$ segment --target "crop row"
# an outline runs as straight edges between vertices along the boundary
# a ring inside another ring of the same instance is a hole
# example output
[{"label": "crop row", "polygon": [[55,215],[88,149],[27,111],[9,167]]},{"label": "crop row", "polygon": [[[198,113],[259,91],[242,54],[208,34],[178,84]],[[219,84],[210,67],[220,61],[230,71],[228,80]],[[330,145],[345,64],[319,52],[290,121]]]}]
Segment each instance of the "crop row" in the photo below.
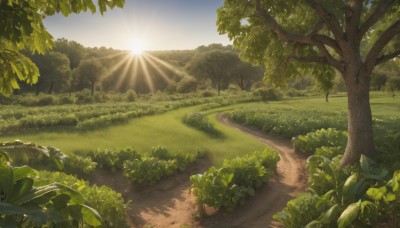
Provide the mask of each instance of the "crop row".
[{"label": "crop row", "polygon": [[[224,99],[220,98],[193,98],[183,100],[163,102],[156,102],[151,104],[145,103],[122,103],[112,104],[108,103],[85,105],[66,105],[58,106],[32,107],[10,106],[7,108],[0,110],[0,134],[8,134],[17,132],[23,129],[39,129],[53,127],[76,127],[82,129],[90,129],[120,122],[145,115],[151,115],[158,114],[184,107],[201,104],[216,103],[224,103]],[[230,103],[234,103],[250,101],[254,98],[242,97],[234,97],[228,99]]]},{"label": "crop row", "polygon": [[232,211],[237,206],[243,203],[249,196],[253,196],[256,192],[256,189],[268,181],[275,171],[277,163],[280,159],[277,152],[268,149],[262,152],[255,152],[251,155],[240,157],[230,160],[225,160],[220,168],[212,167],[203,174],[194,175],[190,177],[192,184],[191,190],[196,197],[196,201],[201,212],[205,204],[217,209],[221,208],[228,211]]},{"label": "crop row", "polygon": [[309,111],[285,110],[287,109],[278,110],[262,111],[254,109],[237,109],[229,113],[230,118],[236,122],[258,128],[264,132],[282,136],[288,138],[303,134],[323,128],[335,128],[339,130],[347,130],[347,118],[344,112],[327,112]]}]

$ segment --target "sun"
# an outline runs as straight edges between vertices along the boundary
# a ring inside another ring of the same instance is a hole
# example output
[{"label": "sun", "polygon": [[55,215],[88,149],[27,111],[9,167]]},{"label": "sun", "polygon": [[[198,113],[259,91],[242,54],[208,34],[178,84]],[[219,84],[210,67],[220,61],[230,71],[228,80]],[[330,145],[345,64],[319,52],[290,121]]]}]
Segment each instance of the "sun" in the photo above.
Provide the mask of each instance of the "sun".
[{"label": "sun", "polygon": [[131,45],[130,50],[131,54],[137,56],[143,54],[143,53],[145,50],[145,43],[143,41],[139,40],[134,40]]}]

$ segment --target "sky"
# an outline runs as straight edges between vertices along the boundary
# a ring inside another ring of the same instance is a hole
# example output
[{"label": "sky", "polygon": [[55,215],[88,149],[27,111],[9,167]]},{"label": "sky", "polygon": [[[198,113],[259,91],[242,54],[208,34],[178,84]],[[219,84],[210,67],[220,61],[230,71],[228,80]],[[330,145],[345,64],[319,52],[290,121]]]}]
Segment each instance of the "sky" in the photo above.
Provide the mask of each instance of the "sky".
[{"label": "sky", "polygon": [[49,32],[55,39],[60,38],[64,38],[76,41],[87,47],[99,47],[103,46],[123,50],[128,50],[133,48],[133,46],[142,46],[146,51],[161,50],[179,50],[194,49],[201,45],[207,45],[213,43],[220,43],[226,45],[231,43],[226,35],[218,35],[216,24],[216,10],[223,4],[223,0],[126,0],[124,9],[116,8],[106,11],[103,16],[98,12],[94,14],[88,12],[84,12],[79,14],[72,14],[67,17],[60,15],[51,16],[44,19],[44,23]]}]

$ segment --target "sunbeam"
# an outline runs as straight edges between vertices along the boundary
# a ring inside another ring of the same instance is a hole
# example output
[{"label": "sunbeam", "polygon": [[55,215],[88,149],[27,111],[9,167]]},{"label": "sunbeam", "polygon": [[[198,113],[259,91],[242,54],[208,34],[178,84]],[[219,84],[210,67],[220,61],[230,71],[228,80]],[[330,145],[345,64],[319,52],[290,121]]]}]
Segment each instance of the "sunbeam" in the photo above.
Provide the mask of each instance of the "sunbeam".
[{"label": "sunbeam", "polygon": [[144,72],[144,78],[146,81],[147,85],[149,88],[151,92],[155,92],[154,84],[153,82],[147,66],[144,61],[143,58],[139,57],[140,66],[143,68]]},{"label": "sunbeam", "polygon": [[179,75],[185,76],[189,76],[188,74],[175,66],[166,62],[165,61],[158,58],[148,53],[145,53],[145,56],[147,56],[153,60],[159,63],[168,69],[172,70],[174,72]]},{"label": "sunbeam", "polygon": [[155,64],[147,55],[143,55],[143,58],[148,61],[146,62],[149,63],[161,76],[161,77],[169,83],[173,82],[172,81],[164,71],[157,66]]}]

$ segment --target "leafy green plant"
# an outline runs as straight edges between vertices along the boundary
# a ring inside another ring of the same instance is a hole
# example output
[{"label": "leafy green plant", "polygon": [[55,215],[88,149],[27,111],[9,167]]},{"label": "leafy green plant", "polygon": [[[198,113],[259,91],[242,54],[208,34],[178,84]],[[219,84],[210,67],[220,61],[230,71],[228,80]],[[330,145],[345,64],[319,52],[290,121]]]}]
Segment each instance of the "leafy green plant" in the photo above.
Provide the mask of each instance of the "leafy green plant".
[{"label": "leafy green plant", "polygon": [[123,175],[135,184],[153,184],[157,182],[163,178],[169,176],[173,174],[177,171],[184,171],[190,164],[194,162],[199,154],[199,152],[195,153],[185,153],[171,154],[166,148],[159,146],[153,147],[151,152],[146,156],[145,154],[141,157],[130,159],[125,160],[123,164]]},{"label": "leafy green plant", "polygon": [[332,128],[322,129],[311,132],[305,135],[300,135],[296,137],[292,138],[293,147],[297,150],[307,154],[312,154],[319,148],[323,146],[330,147],[339,147],[339,146],[344,148],[347,142],[347,137],[348,135],[346,131],[338,131]]},{"label": "leafy green plant", "polygon": [[209,120],[205,114],[201,112],[190,112],[192,113],[187,113],[183,118],[183,122],[195,128],[208,133],[216,133],[217,131],[215,128],[213,123],[209,121]]},{"label": "leafy green plant", "polygon": [[192,183],[191,192],[196,196],[196,200],[201,214],[205,204],[218,209],[222,208],[228,211],[232,211],[238,205],[243,204],[246,198],[255,194],[256,189],[260,187],[264,183],[266,183],[273,173],[279,160],[278,152],[266,149],[264,152],[256,152],[241,158],[236,158],[232,160],[225,160],[223,163],[221,168],[212,167],[203,174],[199,174],[191,176],[190,179]]},{"label": "leafy green plant", "polygon": [[[302,217],[301,224],[307,227],[375,227],[382,223],[388,223],[390,227],[398,227],[398,207],[400,202],[399,197],[400,171],[394,172],[393,177],[389,179],[389,172],[379,164],[364,156],[361,157],[359,165],[344,168],[339,165],[340,156],[334,157],[332,160],[319,155],[313,155],[308,160],[307,167],[309,171],[309,184],[312,190],[308,195],[316,200],[312,202],[303,201],[294,211],[293,204],[289,202],[286,208],[281,212],[275,215],[274,218],[280,221],[288,227],[297,227],[298,219]],[[308,211],[308,208],[312,208],[312,212]],[[298,198],[292,201],[300,200]]]},{"label": "leafy green plant", "polygon": [[39,184],[45,184],[53,182],[57,182],[69,187],[75,190],[80,192],[85,199],[85,203],[89,206],[96,209],[102,218],[102,223],[100,227],[128,227],[126,220],[126,215],[128,207],[131,202],[125,202],[121,194],[117,192],[106,186],[98,186],[94,185],[90,186],[88,182],[77,178],[76,177],[59,172],[40,171],[37,175],[38,181],[35,181]]},{"label": "leafy green plant", "polygon": [[134,160],[136,159],[141,160],[141,155],[132,148],[129,148],[129,147],[124,149],[118,150],[99,149],[95,151],[81,152],[77,152],[78,155],[91,157],[90,158],[95,162],[96,162],[99,168],[108,169],[112,172],[114,172],[117,170],[122,170],[124,161],[129,160]]},{"label": "leafy green plant", "polygon": [[139,160],[138,159],[132,160],[128,160],[124,162],[123,166],[123,173],[124,177],[125,177],[131,181],[136,184],[153,184],[157,182],[163,178],[172,174],[176,171],[177,167],[176,160],[161,160],[157,158],[153,157],[146,157]]},{"label": "leafy green plant", "polygon": [[53,226],[77,226],[85,224],[92,226],[97,226],[101,225],[101,218],[97,211],[85,204],[84,198],[79,192],[74,190],[63,184],[52,182],[42,185],[34,185],[36,180],[31,177],[38,173],[37,171],[27,166],[17,167],[10,165],[9,159],[6,153],[0,151],[0,226],[5,227],[12,227]]}]

